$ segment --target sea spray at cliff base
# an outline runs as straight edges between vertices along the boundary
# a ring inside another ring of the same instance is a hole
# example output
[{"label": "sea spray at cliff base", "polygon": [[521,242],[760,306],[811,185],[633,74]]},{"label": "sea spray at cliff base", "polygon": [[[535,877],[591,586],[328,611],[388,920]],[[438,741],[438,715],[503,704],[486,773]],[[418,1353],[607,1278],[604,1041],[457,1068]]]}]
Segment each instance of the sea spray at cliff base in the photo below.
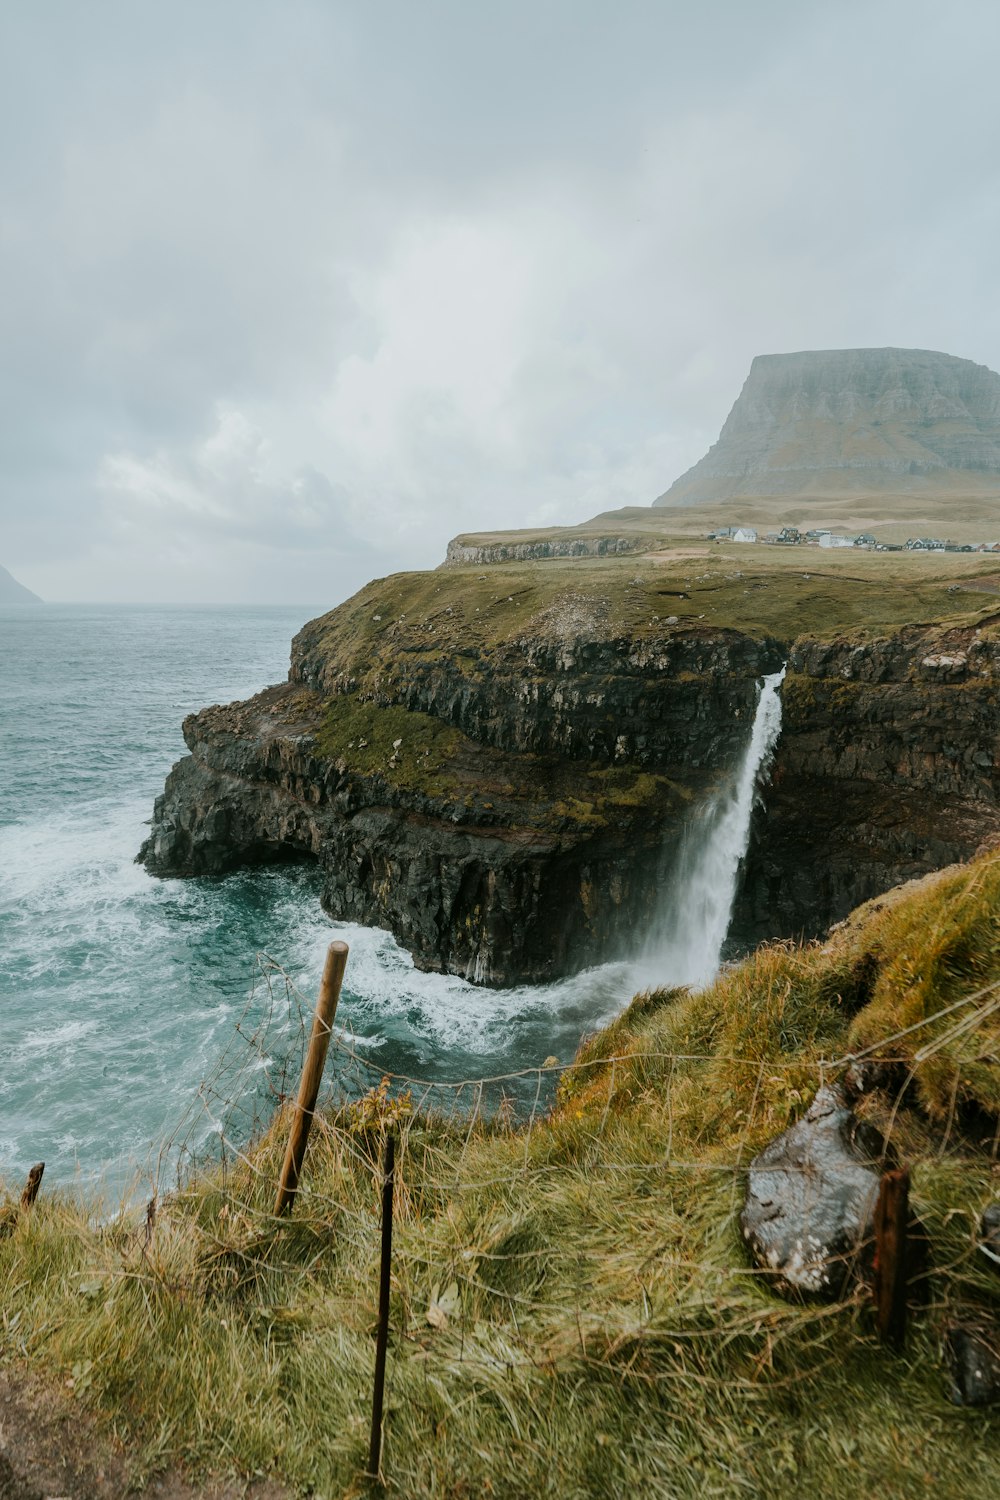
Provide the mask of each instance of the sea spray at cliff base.
[{"label": "sea spray at cliff base", "polygon": [[256,953],[269,952],[305,994],[314,993],[327,943],[342,930],[353,948],[340,1016],[381,1066],[444,1077],[500,1072],[571,1054],[581,1035],[614,1014],[632,991],[624,964],[540,991],[488,994],[457,980],[419,973],[387,933],[332,925],[320,910],[318,875],[312,866],[281,866],[196,881],[152,879],[133,861],[166,771],[185,750],[179,729],[186,714],[208,703],[243,697],[286,674],[289,643],[308,611],[272,608],[120,608],[39,606],[0,609],[0,1176],[18,1181],[34,1161],[46,1160],[47,1181],[105,1178],[112,1192],[172,1128],[231,1037],[254,978]]},{"label": "sea spray at cliff base", "polygon": [[610,1019],[642,984],[677,982],[682,976],[665,954],[653,973],[647,963],[619,962],[541,988],[486,992],[454,977],[419,972],[387,932],[329,922],[320,909],[318,874],[312,866],[280,866],[195,881],[151,879],[133,860],[170,763],[184,752],[179,726],[185,714],[210,702],[239,698],[286,675],[289,642],[306,612],[292,609],[35,606],[30,612],[0,609],[0,1026],[0,1176],[17,1181],[35,1160],[47,1161],[47,1181],[103,1179],[113,1193],[171,1130],[232,1036],[254,980],[256,953],[268,952],[306,996],[314,993],[327,943],[340,934],[352,945],[340,1020],[378,1067],[444,1081],[504,1073],[571,1056],[581,1037]]}]

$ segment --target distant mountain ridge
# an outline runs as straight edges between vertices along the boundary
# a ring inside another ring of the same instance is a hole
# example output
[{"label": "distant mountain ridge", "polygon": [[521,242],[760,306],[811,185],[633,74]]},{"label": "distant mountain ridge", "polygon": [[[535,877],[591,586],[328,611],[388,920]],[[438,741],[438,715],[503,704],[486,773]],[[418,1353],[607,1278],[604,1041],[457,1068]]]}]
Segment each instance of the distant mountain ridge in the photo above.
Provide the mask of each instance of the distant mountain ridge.
[{"label": "distant mountain ridge", "polygon": [[10,574],[8,570],[0,566],[0,604],[26,603],[39,603],[43,602],[37,595],[22,585]]},{"label": "distant mountain ridge", "polygon": [[659,506],[685,506],[729,498],[828,495],[869,492],[927,495],[994,492],[1000,503],[1000,376],[984,365],[935,351],[889,348],[815,351],[757,356],[719,437],[708,453],[653,503]]}]

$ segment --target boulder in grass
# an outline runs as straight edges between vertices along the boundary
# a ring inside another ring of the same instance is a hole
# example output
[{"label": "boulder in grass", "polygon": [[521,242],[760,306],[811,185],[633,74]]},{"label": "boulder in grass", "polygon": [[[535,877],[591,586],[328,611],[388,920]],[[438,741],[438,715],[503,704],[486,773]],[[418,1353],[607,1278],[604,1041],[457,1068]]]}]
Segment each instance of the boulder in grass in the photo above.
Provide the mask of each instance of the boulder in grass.
[{"label": "boulder in grass", "polygon": [[950,1396],[955,1405],[981,1407],[1000,1403],[1000,1327],[977,1321],[952,1323],[945,1331],[945,1352],[951,1375]]},{"label": "boulder in grass", "polygon": [[755,1264],[768,1274],[773,1288],[784,1296],[834,1301],[847,1293],[855,1281],[871,1276],[873,1253],[873,1220],[886,1147],[879,1133],[856,1117],[840,1090],[824,1086],[803,1118],[771,1142],[751,1163],[740,1225]]}]

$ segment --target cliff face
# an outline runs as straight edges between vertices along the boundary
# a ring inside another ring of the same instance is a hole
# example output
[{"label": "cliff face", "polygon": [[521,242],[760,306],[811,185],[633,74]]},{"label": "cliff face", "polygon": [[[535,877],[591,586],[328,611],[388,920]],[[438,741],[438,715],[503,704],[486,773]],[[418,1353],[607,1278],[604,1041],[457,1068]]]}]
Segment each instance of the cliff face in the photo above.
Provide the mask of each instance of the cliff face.
[{"label": "cliff face", "polygon": [[770,936],[814,936],[862,902],[901,882],[971,855],[978,847],[1000,837],[1000,638],[997,618],[954,630],[914,626],[874,642],[800,640],[792,647],[783,696],[783,731],[765,811],[758,817],[733,930],[735,944],[748,946]]},{"label": "cliff face", "polygon": [[[996,724],[1000,707],[1000,622],[978,594],[873,558],[870,577],[796,571],[790,562],[753,576],[716,560],[661,566],[621,558],[583,564],[506,565],[484,576],[469,568],[383,579],[303,629],[294,642],[290,680],[244,703],[204,709],[183,724],[190,753],[170,774],[141,857],[155,875],[202,875],[282,859],[313,858],[323,870],[323,903],[333,916],[389,927],[419,965],[495,985],[545,980],[633,951],[670,894],[664,875],[692,811],[736,761],[749,739],[759,678],[787,661],[783,731],[765,807],[758,816],[733,930],[737,947],[782,935],[818,934],[859,902],[899,882],[967,856],[1000,830]],[[907,625],[916,611],[951,623]]]},{"label": "cliff face", "polygon": [[945,494],[993,484],[1000,499],[1000,376],[983,366],[938,352],[889,348],[823,351],[758,356],[716,443],[699,463],[680,477],[654,504],[676,506],[737,497],[825,494],[873,490],[903,494]]},{"label": "cliff face", "polygon": [[[601,631],[582,605],[564,599],[484,660],[478,652],[394,650],[376,664],[355,651],[343,618],[325,617],[304,628],[294,643],[291,680],[243,704],[207,709],[184,721],[190,755],[171,771],[140,858],[155,875],[201,875],[280,859],[315,857],[323,869],[323,902],[331,915],[390,928],[419,965],[495,985],[548,979],[626,952],[637,930],[652,920],[665,849],[680,832],[689,804],[740,751],[752,722],[757,678],[782,660],[779,644],[723,630],[668,627],[642,642]],[[405,630],[397,645],[417,643]]]},{"label": "cliff face", "polygon": [[616,536],[598,536],[499,542],[474,544],[459,536],[448,543],[445,562],[445,566],[485,566],[514,561],[522,562],[552,559],[624,555],[644,550],[649,544],[647,539]]}]

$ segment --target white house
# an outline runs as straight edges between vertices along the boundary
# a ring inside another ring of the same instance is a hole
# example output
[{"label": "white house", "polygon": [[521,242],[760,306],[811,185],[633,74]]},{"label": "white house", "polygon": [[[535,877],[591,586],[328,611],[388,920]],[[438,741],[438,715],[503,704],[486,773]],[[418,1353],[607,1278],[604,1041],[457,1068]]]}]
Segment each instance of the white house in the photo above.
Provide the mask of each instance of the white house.
[{"label": "white house", "polygon": [[758,540],[758,534],[756,530],[750,527],[740,527],[735,530],[732,536],[732,541],[739,543],[756,543]]},{"label": "white house", "polygon": [[834,535],[831,533],[826,533],[819,536],[819,546],[822,548],[841,548],[854,546],[854,538]]}]

